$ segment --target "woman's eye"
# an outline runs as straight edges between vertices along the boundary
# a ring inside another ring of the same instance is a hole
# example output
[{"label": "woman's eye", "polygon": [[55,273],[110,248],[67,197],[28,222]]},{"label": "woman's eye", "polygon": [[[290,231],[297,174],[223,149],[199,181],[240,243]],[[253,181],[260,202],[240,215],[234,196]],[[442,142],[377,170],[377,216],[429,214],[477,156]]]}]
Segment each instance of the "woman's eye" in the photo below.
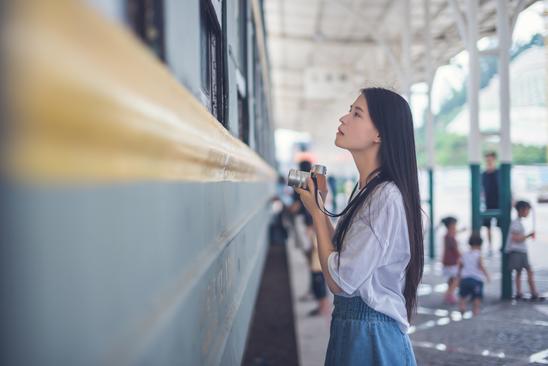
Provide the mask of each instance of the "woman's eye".
[{"label": "woman's eye", "polygon": [[355,112],[354,115],[354,117],[359,117],[359,114]]}]

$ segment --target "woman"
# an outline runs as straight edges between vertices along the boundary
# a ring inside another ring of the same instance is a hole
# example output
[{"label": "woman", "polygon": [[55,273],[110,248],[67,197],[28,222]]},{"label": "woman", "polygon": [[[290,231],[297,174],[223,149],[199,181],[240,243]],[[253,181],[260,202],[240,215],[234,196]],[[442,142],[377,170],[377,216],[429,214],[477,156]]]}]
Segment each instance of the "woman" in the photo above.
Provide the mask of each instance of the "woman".
[{"label": "woman", "polygon": [[334,145],[348,150],[352,155],[360,177],[344,215],[340,219],[335,230],[324,210],[321,195],[315,196],[314,180],[308,179],[308,190],[296,189],[303,203],[312,216],[317,239],[321,267],[329,288],[335,295],[329,342],[325,365],[416,365],[414,355],[407,332],[411,317],[416,307],[416,295],[423,268],[423,236],[412,116],[408,103],[399,95],[383,88],[365,88],[351,106],[349,112],[341,118]]}]

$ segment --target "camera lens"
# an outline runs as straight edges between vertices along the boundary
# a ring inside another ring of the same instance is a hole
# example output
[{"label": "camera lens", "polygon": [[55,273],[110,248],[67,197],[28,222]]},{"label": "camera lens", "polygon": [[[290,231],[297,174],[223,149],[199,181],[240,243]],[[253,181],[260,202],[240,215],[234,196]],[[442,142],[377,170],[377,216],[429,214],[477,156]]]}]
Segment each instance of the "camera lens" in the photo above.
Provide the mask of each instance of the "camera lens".
[{"label": "camera lens", "polygon": [[311,173],[295,170],[297,169],[290,169],[288,176],[288,185],[294,187],[298,188],[307,189],[307,180]]}]

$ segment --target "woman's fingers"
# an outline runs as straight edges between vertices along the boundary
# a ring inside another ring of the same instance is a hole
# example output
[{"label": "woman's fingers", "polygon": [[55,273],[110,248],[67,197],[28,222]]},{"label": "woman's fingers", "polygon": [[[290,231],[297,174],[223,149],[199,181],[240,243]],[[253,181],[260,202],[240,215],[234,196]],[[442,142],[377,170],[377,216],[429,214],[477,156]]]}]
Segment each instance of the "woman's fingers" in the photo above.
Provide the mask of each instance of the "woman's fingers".
[{"label": "woman's fingers", "polygon": [[310,193],[308,192],[310,191],[300,188],[294,188],[298,195],[299,193],[299,196],[302,196],[304,194]]},{"label": "woman's fingers", "polygon": [[314,194],[315,189],[315,185],[313,179],[310,177],[307,178],[308,186],[308,191],[313,194]]}]

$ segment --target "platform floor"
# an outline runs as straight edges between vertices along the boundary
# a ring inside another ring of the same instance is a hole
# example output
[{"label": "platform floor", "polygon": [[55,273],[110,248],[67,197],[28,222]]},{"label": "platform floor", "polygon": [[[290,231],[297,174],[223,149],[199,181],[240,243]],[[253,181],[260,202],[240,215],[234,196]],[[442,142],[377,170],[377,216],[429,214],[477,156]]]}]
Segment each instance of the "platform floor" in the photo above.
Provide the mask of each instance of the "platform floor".
[{"label": "platform floor", "polygon": [[295,327],[296,323],[292,307],[293,302],[288,267],[287,246],[282,243],[271,243],[268,249],[257,298],[246,344],[242,366],[272,366],[281,365],[288,366],[299,365]]},{"label": "platform floor", "polygon": [[[446,285],[441,275],[441,266],[437,263],[426,263],[423,281],[419,290],[419,308],[410,333],[418,365],[505,365],[548,364],[548,302],[500,301],[500,255],[496,253],[490,258],[485,259],[493,280],[485,288],[485,297],[482,313],[473,319],[470,312],[462,318],[456,307],[444,304],[442,300]],[[311,317],[306,314],[315,307],[314,301],[302,301],[298,300],[307,292],[309,282],[305,258],[290,239],[288,243],[288,256],[296,322],[296,332],[301,366],[323,365],[329,334],[330,316],[321,316]],[[537,286],[544,295],[548,296],[548,243],[536,243],[530,246],[530,254],[536,273]],[[524,288],[527,294],[528,288],[524,280]]]}]

